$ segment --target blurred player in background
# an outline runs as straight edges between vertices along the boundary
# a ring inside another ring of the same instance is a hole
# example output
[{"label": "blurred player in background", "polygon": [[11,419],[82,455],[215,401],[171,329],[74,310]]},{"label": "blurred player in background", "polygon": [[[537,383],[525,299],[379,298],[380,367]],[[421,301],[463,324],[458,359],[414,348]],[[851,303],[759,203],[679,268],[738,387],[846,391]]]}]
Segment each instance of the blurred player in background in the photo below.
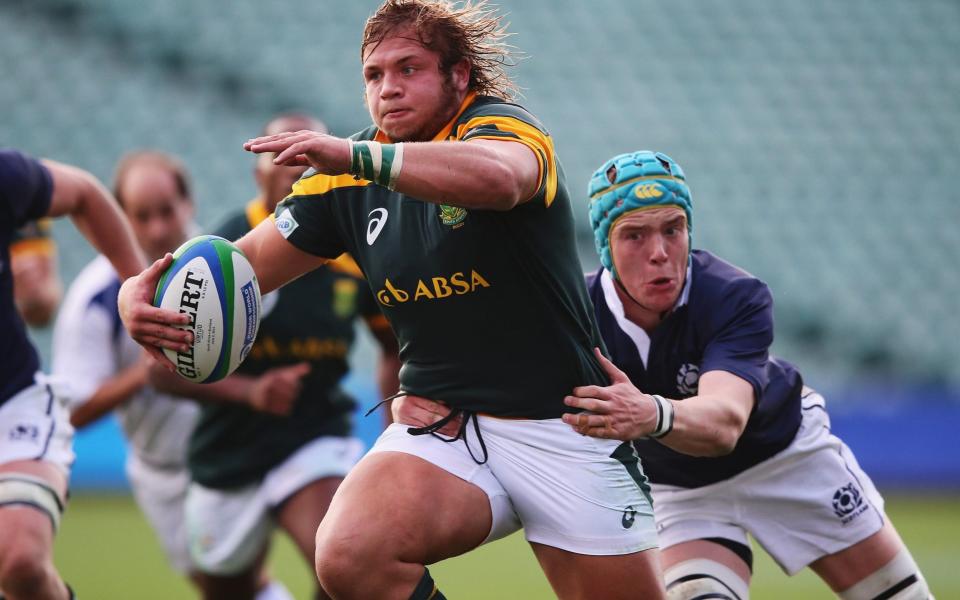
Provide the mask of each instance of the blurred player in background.
[{"label": "blurred player in background", "polygon": [[692,208],[690,193],[680,166],[661,153],[639,152],[613,157],[595,173],[590,183],[591,217],[603,266],[588,282],[600,327],[614,362],[601,358],[613,384],[577,388],[567,404],[590,411],[563,418],[579,432],[601,438],[634,440],[653,487],[668,597],[679,600],[708,597],[746,599],[752,568],[749,532],[790,576],[809,565],[843,600],[926,600],[931,594],[919,569],[884,512],[883,499],[844,442],[831,433],[823,396],[805,385],[794,365],[768,354],[775,333],[771,292],[763,282],[704,250],[691,250]]},{"label": "blurred player in background", "polygon": [[[72,424],[79,429],[115,410],[129,446],[126,469],[135,500],[160,541],[169,562],[177,572],[189,577],[192,570],[186,536],[183,508],[189,478],[186,467],[186,445],[197,418],[196,404],[159,393],[148,384],[150,358],[124,331],[117,310],[117,296],[121,282],[107,258],[101,255],[88,264],[72,282],[55,325],[52,358],[54,376],[66,384]],[[118,165],[114,182],[114,194],[132,226],[137,242],[151,261],[178,247],[196,230],[189,178],[184,167],[176,158],[156,151],[140,151],[123,156]]]},{"label": "blurred player in background", "polygon": [[[311,131],[262,137],[244,145],[254,153],[277,153],[274,163],[312,167],[277,208],[276,223],[258,227],[239,242],[267,292],[347,251],[359,262],[402,346],[401,390],[449,402],[466,420],[455,441],[392,424],[342,484],[317,534],[317,572],[324,589],[334,598],[442,598],[424,565],[457,555],[522,527],[554,589],[560,598],[660,598],[663,594],[652,512],[635,453],[629,443],[599,442],[579,436],[561,421],[564,396],[579,383],[609,383],[591,348],[600,343],[577,255],[570,202],[550,136],[528,111],[504,100],[514,89],[502,66],[507,59],[500,17],[482,7],[427,0],[389,0],[367,21],[361,51],[366,103],[375,125],[347,140]],[[146,306],[165,261],[158,263],[121,292],[121,313],[135,338],[175,348],[184,333],[157,324],[183,322],[179,316]]]},{"label": "blurred player in background", "polygon": [[40,162],[14,150],[0,150],[0,501],[0,595],[6,600],[32,599],[57,600],[74,597],[57,573],[52,560],[52,545],[65,503],[70,467],[74,458],[72,447],[73,429],[70,425],[64,399],[54,384],[39,373],[40,362],[15,307],[9,249],[15,230],[30,221],[49,216],[70,215],[80,232],[108,258],[123,278],[139,272],[145,264],[131,231],[109,193],[94,177],[82,169],[51,161]]},{"label": "blurred player in background", "polygon": [[[337,386],[348,370],[347,358],[353,343],[355,321],[362,317],[383,349],[378,367],[385,396],[397,389],[397,341],[355,263],[346,255],[263,297],[263,317],[252,351],[233,375],[213,384],[195,385],[159,369],[154,375],[163,388],[204,401],[198,425],[190,440],[189,463],[192,481],[187,498],[187,518],[193,556],[203,572],[207,599],[233,600],[253,597],[275,523],[288,533],[308,563],[313,565],[315,533],[338,486],[363,452],[362,443],[351,435],[355,401]],[[306,168],[275,165],[270,154],[256,157],[255,175],[260,194],[213,232],[232,241],[240,238],[269,217]],[[264,135],[307,129],[326,132],[326,125],[306,115],[290,114],[275,118],[265,127]],[[327,598],[318,588],[316,598]]]},{"label": "blurred player in background", "polygon": [[59,275],[57,261],[57,248],[51,234],[51,222],[49,218],[43,218],[28,223],[16,231],[10,246],[11,270],[14,282],[14,299],[18,310],[26,323],[33,327],[46,327],[52,320],[63,294],[63,286]]}]

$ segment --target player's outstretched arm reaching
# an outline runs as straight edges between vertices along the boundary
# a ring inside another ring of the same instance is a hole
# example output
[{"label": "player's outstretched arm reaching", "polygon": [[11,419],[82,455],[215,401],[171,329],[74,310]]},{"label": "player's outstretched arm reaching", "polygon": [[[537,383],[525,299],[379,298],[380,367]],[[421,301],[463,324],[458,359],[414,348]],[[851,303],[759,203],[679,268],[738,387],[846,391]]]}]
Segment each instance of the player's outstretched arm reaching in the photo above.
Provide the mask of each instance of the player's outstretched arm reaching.
[{"label": "player's outstretched arm reaching", "polygon": [[77,167],[45,159],[44,164],[50,171],[53,181],[53,193],[47,215],[53,217],[68,215],[79,230],[97,250],[108,258],[122,279],[132,277],[141,271],[145,263],[143,255],[133,236],[130,226],[109,192],[93,175]]},{"label": "player's outstretched arm reaching", "polygon": [[587,412],[565,414],[562,419],[581,434],[597,437],[630,441],[655,435],[661,443],[681,453],[693,456],[719,456],[731,453],[745,427],[754,403],[752,386],[743,379],[723,371],[713,371],[706,373],[699,379],[699,393],[680,402],[645,394],[635,387],[628,376],[601,353],[599,349],[594,351],[612,381],[611,386],[586,386],[574,388],[572,395],[565,398],[565,404]]},{"label": "player's outstretched arm reaching", "polygon": [[[472,209],[508,210],[530,199],[537,190],[540,180],[540,166],[534,152],[522,143],[486,140],[381,144],[377,142],[359,142],[309,130],[251,139],[243,147],[255,153],[274,152],[276,164],[310,166],[318,172],[331,175],[351,174],[364,177],[364,170],[372,179],[383,178],[392,189],[423,201]],[[383,153],[392,153],[393,163],[384,164]],[[392,173],[383,174],[386,169],[392,169]],[[375,144],[372,154],[368,148]]]}]

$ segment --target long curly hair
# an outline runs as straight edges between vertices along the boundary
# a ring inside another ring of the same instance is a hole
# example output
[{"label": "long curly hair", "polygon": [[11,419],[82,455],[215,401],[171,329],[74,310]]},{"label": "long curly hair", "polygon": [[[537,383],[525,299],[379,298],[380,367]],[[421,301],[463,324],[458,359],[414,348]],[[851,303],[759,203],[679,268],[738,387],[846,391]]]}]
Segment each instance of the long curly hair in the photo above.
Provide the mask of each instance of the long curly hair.
[{"label": "long curly hair", "polygon": [[506,31],[507,26],[486,0],[467,0],[456,5],[446,0],[386,0],[366,22],[361,47],[361,59],[395,31],[411,29],[424,47],[440,55],[440,71],[447,73],[462,59],[467,59],[471,66],[468,89],[479,94],[496,96],[509,101],[519,95],[519,89],[506,72],[505,67],[513,66],[516,62],[511,53],[511,47],[504,42],[511,34]]}]

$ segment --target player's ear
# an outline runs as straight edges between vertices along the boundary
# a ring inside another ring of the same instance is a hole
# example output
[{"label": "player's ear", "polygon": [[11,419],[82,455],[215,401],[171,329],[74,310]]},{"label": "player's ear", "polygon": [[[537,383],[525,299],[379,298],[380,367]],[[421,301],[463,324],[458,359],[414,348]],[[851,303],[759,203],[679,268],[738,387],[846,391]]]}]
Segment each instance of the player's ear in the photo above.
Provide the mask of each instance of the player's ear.
[{"label": "player's ear", "polygon": [[451,82],[456,90],[462,92],[466,92],[468,88],[472,69],[472,65],[468,58],[463,58],[452,66],[451,71]]}]

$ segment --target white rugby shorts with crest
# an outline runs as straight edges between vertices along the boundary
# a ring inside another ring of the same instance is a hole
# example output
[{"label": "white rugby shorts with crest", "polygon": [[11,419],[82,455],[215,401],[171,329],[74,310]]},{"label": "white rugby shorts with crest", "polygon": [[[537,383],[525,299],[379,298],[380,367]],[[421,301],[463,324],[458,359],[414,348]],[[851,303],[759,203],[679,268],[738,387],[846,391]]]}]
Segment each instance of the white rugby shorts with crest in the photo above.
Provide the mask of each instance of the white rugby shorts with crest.
[{"label": "white rugby shorts with crest", "polygon": [[55,379],[37,372],[34,384],[20,391],[0,405],[0,463],[24,460],[40,460],[56,465],[68,479],[75,456],[72,447],[74,429],[70,423],[66,400],[62,388]]},{"label": "white rugby shorts with crest", "polygon": [[652,485],[661,546],[665,548],[687,541],[716,537],[728,539],[749,546],[748,532],[788,575],[793,575],[818,558],[843,550],[879,531],[885,520],[883,499],[846,444],[830,432],[830,422],[822,396],[805,388],[802,403],[802,422],[794,440],[787,448],[759,464],[725,481],[693,489],[657,484]]},{"label": "white rugby shorts with crest", "polygon": [[477,421],[487,453],[487,461],[480,465],[475,458],[482,460],[483,452],[472,422],[467,425],[465,439],[447,442],[432,435],[413,436],[407,432],[408,425],[394,423],[385,430],[370,452],[401,452],[417,456],[482,489],[489,498],[493,520],[486,543],[505,536],[523,527],[527,540],[575,553],[591,555],[621,555],[654,548],[657,544],[652,507],[646,489],[646,480],[632,446],[626,443],[582,436],[559,419],[534,420],[497,418],[479,414]]}]

